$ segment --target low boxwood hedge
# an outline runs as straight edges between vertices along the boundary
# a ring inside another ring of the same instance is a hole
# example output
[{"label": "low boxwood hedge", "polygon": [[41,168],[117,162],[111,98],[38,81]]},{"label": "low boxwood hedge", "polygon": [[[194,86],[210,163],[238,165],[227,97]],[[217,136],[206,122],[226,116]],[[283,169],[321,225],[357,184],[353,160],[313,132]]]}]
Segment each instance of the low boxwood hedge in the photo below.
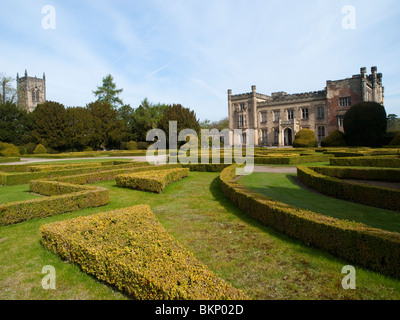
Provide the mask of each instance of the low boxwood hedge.
[{"label": "low boxwood hedge", "polygon": [[400,170],[374,170],[370,168],[354,170],[354,168],[350,168],[339,170],[342,168],[318,167],[311,167],[299,166],[297,169],[297,176],[305,185],[322,193],[334,197],[388,210],[400,211],[400,190],[391,189],[368,184],[356,183],[352,183],[341,180],[346,178],[350,179],[373,180],[399,181]]},{"label": "low boxwood hedge", "polygon": [[355,157],[335,158],[330,158],[330,164],[334,166],[348,166],[371,167],[383,167],[396,168],[400,168],[400,156],[396,155],[386,155],[384,156],[374,156],[368,157],[370,156],[361,157],[353,158]]},{"label": "low boxwood hedge", "polygon": [[151,192],[160,193],[164,190],[166,186],[183,178],[189,176],[189,168],[173,168],[175,169],[144,171],[138,172],[119,175],[115,178],[118,187],[128,188],[138,190]]},{"label": "low boxwood hedge", "polygon": [[325,154],[321,154],[307,155],[306,154],[302,155],[292,155],[270,156],[259,156],[254,158],[254,164],[260,164],[258,165],[267,164],[300,164],[305,163],[322,162],[329,161],[330,155]]},{"label": "low boxwood hedge", "polygon": [[[63,169],[54,169],[53,165],[49,166],[48,170],[44,169],[40,171],[35,171],[35,166],[22,166],[21,168],[17,168],[9,170],[9,172],[0,171],[0,182],[2,185],[9,186],[17,185],[26,184],[33,180],[53,178],[56,177],[76,175],[88,173],[107,171],[114,169],[132,168],[143,165],[143,163],[130,162],[126,162],[117,164],[110,162],[105,162],[100,165],[94,164],[90,166],[86,166],[86,165]],[[2,168],[0,165],[0,170],[6,170],[10,168]],[[34,170],[34,173],[29,171]]]},{"label": "low boxwood hedge", "polygon": [[109,212],[46,225],[41,228],[42,242],[48,249],[57,254],[63,259],[79,265],[83,271],[117,288],[134,299],[139,300],[241,300],[249,299],[244,293],[228,284],[216,276],[204,265],[199,261],[169,234],[158,221],[147,205],[143,205]]},{"label": "low boxwood hedge", "polygon": [[400,259],[400,234],[370,227],[363,224],[337,219],[294,207],[271,199],[263,195],[248,189],[235,182],[237,165],[233,165],[222,172],[220,176],[220,183],[223,193],[241,210],[262,223],[298,240],[318,248],[326,250],[331,253],[348,261],[394,277],[400,277],[399,263]]},{"label": "low boxwood hedge", "polygon": [[[105,205],[109,202],[109,193],[108,189],[87,186],[84,190],[67,194],[63,194],[55,196],[40,198],[27,201],[11,203],[0,205],[0,226],[3,226],[17,223],[36,218],[44,218],[50,216],[56,215],[92,207],[97,207]],[[54,186],[46,186],[49,188],[54,188]]]},{"label": "low boxwood hedge", "polygon": [[20,160],[20,158],[18,157],[1,157],[0,155],[0,163],[4,163],[19,162]]}]

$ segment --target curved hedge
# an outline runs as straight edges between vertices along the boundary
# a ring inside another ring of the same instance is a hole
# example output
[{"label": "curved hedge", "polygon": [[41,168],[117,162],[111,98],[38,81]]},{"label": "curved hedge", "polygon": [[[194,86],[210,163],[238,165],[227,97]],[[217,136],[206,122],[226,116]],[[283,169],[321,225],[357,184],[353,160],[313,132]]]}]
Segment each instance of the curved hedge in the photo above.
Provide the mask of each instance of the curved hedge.
[{"label": "curved hedge", "polygon": [[[342,168],[328,167],[311,167],[299,166],[297,169],[297,176],[304,184],[324,194],[338,198],[355,202],[375,207],[397,211],[400,211],[400,190],[386,188],[360,183],[352,183],[344,181],[338,178],[360,179],[363,180],[379,180],[379,176],[384,176],[386,170],[373,170],[373,168],[368,168],[356,170],[352,168],[348,168],[344,170],[339,170]],[[400,170],[390,170],[386,173],[392,180],[399,176]]]},{"label": "curved hedge", "polygon": [[133,298],[139,300],[242,300],[249,299],[243,292],[234,288],[215,275],[189,252],[168,233],[158,221],[147,205],[142,205],[109,212],[46,225],[41,228],[42,242],[46,247],[64,259],[77,264],[86,272],[107,283],[113,285]]},{"label": "curved hedge", "polygon": [[234,181],[236,177],[235,173],[237,166],[233,165],[222,172],[220,176],[220,183],[223,193],[241,210],[262,223],[298,240],[329,252],[348,261],[394,277],[400,277],[400,234],[370,227],[363,224],[337,219],[294,207],[272,199],[243,187]]}]

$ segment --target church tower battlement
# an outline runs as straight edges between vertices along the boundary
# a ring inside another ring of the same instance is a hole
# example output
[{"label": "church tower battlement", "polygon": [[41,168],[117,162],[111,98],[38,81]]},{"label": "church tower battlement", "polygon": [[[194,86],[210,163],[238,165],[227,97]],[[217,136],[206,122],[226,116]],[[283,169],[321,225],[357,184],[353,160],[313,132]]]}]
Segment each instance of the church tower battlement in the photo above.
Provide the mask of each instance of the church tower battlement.
[{"label": "church tower battlement", "polygon": [[19,74],[17,74],[17,84],[18,106],[30,112],[31,112],[35,109],[37,105],[46,101],[46,80],[45,73],[43,73],[43,77],[42,79],[35,77],[29,77],[26,69],[24,77],[19,77]]}]

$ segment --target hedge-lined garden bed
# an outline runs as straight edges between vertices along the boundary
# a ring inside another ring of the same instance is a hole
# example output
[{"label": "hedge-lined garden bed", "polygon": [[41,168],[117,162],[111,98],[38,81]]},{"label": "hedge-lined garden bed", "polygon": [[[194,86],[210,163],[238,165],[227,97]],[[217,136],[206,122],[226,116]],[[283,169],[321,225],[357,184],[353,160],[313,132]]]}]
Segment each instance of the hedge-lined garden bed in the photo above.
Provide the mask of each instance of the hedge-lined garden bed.
[{"label": "hedge-lined garden bed", "polygon": [[400,190],[391,189],[367,184],[346,182],[340,179],[380,180],[389,181],[399,181],[400,170],[390,169],[389,170],[368,168],[356,170],[352,168],[347,169],[331,167],[311,167],[299,166],[297,170],[297,175],[300,181],[309,187],[322,193],[330,196],[371,206],[396,211],[400,211]]},{"label": "hedge-lined garden bed", "polygon": [[174,169],[146,171],[125,174],[116,176],[116,182],[119,187],[151,192],[160,193],[170,184],[188,176],[190,171],[189,168],[174,168]]},{"label": "hedge-lined garden bed", "polygon": [[105,162],[100,165],[96,164],[90,165],[84,164],[81,166],[62,168],[58,169],[50,165],[47,171],[44,166],[39,166],[43,169],[39,171],[35,170],[36,166],[28,166],[24,165],[20,167],[18,166],[12,166],[0,167],[0,184],[6,186],[11,186],[15,185],[26,184],[33,180],[66,176],[76,175],[88,173],[107,171],[109,170],[116,169],[132,168],[143,165],[143,163],[127,162]]},{"label": "hedge-lined garden bed", "polygon": [[[53,196],[31,200],[21,202],[17,202],[0,205],[0,226],[10,225],[32,219],[46,217],[84,209],[85,208],[102,206],[107,204],[109,200],[109,193],[108,189],[97,187],[85,186],[84,188],[71,185],[61,185],[55,181],[51,186],[48,182],[33,182],[30,190],[47,195],[58,194]],[[68,188],[73,193],[67,193]]]},{"label": "hedge-lined garden bed", "polygon": [[246,188],[235,182],[237,165],[233,165],[222,172],[220,176],[220,183],[223,193],[240,209],[252,217],[264,224],[305,243],[329,252],[348,261],[394,277],[400,277],[399,263],[400,259],[400,234],[370,227],[363,224],[333,218],[291,206],[269,198]]},{"label": "hedge-lined garden bed", "polygon": [[42,242],[48,249],[57,254],[63,259],[78,264],[83,271],[117,288],[136,300],[243,300],[249,298],[241,291],[236,289],[216,276],[171,236],[167,232],[158,221],[147,205],[143,205],[56,223],[41,227]]}]

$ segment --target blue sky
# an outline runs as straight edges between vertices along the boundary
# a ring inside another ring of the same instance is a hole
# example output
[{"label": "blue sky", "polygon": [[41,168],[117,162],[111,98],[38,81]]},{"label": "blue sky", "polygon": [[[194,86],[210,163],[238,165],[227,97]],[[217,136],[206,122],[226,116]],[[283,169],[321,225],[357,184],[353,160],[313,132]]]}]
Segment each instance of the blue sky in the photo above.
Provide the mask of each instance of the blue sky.
[{"label": "blue sky", "polygon": [[[387,113],[400,114],[400,6],[399,0],[362,1],[314,0],[269,0],[219,0],[75,1],[1,0],[0,72],[13,77],[27,69],[29,75],[41,77],[45,71],[47,79],[47,99],[60,102],[67,106],[83,106],[94,100],[93,92],[107,74],[112,74],[119,88],[123,88],[122,100],[136,108],[146,96],[152,102],[179,103],[194,110],[199,119],[219,120],[227,116],[227,90],[232,89],[234,94],[249,92],[254,84],[258,92],[266,94],[278,91],[294,93],[323,90],[327,80],[343,79],[359,73],[360,67],[376,66],[383,75]],[[342,28],[342,7],[350,5],[356,9],[356,29],[349,30]],[[43,29],[42,22],[46,15],[41,12],[45,5],[52,5],[56,11],[56,28],[52,30]]]}]

